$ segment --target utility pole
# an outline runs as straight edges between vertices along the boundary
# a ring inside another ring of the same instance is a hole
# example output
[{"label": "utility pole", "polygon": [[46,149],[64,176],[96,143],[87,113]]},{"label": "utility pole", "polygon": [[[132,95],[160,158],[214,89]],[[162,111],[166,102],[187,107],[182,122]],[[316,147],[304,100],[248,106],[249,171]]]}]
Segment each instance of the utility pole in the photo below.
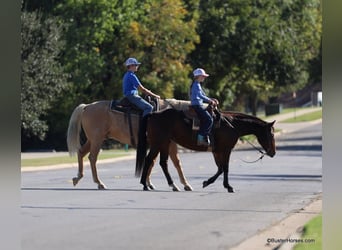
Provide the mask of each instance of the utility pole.
[{"label": "utility pole", "polygon": [[296,97],[296,92],[294,91],[292,95],[292,96],[294,100],[294,118],[296,121],[296,109],[297,103],[296,99],[297,95]]}]

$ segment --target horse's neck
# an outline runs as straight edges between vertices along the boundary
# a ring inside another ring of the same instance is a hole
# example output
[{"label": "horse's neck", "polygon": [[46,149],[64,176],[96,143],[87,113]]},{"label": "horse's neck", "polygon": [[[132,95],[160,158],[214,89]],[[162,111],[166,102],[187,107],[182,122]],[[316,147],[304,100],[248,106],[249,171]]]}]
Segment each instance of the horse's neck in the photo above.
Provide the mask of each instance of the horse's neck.
[{"label": "horse's neck", "polygon": [[236,128],[239,134],[239,136],[243,136],[252,134],[256,136],[258,136],[258,132],[263,124],[263,122],[259,119],[255,117],[247,115],[242,115],[235,117],[234,116],[233,123],[234,127]]}]

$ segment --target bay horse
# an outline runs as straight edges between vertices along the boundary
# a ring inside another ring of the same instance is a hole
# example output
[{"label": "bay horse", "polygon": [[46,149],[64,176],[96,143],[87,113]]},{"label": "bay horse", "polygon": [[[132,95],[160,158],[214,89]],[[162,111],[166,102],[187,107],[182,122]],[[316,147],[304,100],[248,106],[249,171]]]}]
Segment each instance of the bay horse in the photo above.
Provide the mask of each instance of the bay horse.
[{"label": "bay horse", "polygon": [[[80,104],[74,109],[70,118],[67,133],[67,144],[69,153],[71,156],[77,153],[78,161],[78,171],[77,176],[72,179],[74,187],[84,175],[83,168],[83,157],[89,153],[89,157],[93,180],[98,185],[98,189],[106,189],[105,185],[98,176],[96,164],[98,155],[104,140],[111,138],[116,140],[124,144],[132,145],[132,141],[138,141],[139,119],[139,114],[131,114],[131,130],[129,124],[128,117],[125,113],[111,109],[111,100],[103,100],[87,104]],[[183,184],[186,191],[191,191],[192,188],[183,173],[181,164],[177,150],[177,146],[174,142],[170,142],[168,150],[168,153],[176,168],[179,175],[180,181]],[[188,108],[189,102],[175,99],[159,100],[160,109],[173,108],[181,110]],[[80,142],[80,135],[82,128],[86,137],[86,141],[82,146]],[[149,171],[147,181],[149,188],[153,189],[154,187],[150,179],[150,173]],[[179,191],[179,188],[174,184],[170,185],[174,191]]]},{"label": "bay horse", "polygon": [[[150,170],[152,163],[160,152],[160,164],[169,185],[172,185],[173,181],[168,171],[168,158],[169,154],[168,150],[170,143],[176,143],[186,148],[198,151],[211,151],[218,169],[215,175],[203,182],[203,188],[213,183],[223,172],[224,176],[223,185],[229,192],[234,192],[233,187],[229,185],[228,176],[230,155],[238,140],[242,136],[251,134],[255,135],[259,143],[265,151],[266,155],[272,157],[276,154],[273,126],[275,122],[266,122],[254,116],[236,112],[224,112],[220,117],[218,127],[213,128],[212,135],[213,147],[197,146],[196,136],[193,136],[192,125],[182,110],[168,109],[163,111],[153,113],[149,115],[148,119],[146,136],[139,142],[137,150],[136,167],[136,177],[142,176],[140,182],[143,186],[143,190],[148,190],[147,179],[147,175]],[[149,152],[146,157],[147,147],[147,143],[150,147]]]}]

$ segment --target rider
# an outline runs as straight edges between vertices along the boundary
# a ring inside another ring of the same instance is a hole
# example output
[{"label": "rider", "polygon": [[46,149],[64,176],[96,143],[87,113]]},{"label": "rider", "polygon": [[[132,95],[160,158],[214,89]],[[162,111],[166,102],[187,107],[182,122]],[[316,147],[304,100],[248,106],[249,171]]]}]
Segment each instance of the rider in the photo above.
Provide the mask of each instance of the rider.
[{"label": "rider", "polygon": [[213,125],[213,119],[207,110],[203,107],[203,102],[208,103],[212,105],[218,105],[219,102],[216,99],[207,97],[202,89],[201,84],[209,75],[202,68],[198,68],[193,71],[194,79],[193,83],[191,85],[190,90],[190,94],[191,104],[198,116],[200,121],[200,127],[197,138],[197,145],[210,146],[209,134]]},{"label": "rider", "polygon": [[136,60],[138,59],[134,58],[128,58],[125,62],[126,68],[127,66],[127,71],[124,76],[123,79],[123,93],[125,97],[129,100],[129,102],[133,104],[143,111],[143,117],[152,112],[153,108],[153,106],[143,99],[143,98],[138,95],[138,90],[139,90],[147,95],[150,95],[158,99],[160,98],[160,96],[155,94],[151,91],[147,89],[143,86],[138,78],[135,74],[135,73],[138,69],[138,68],[141,63]]}]

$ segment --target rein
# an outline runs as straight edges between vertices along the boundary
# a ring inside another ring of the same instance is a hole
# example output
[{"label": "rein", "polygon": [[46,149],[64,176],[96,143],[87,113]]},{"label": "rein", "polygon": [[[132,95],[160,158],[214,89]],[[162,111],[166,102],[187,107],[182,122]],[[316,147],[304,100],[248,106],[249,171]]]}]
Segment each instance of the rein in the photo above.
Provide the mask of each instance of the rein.
[{"label": "rein", "polygon": [[[258,161],[263,159],[263,157],[268,153],[264,152],[257,147],[248,140],[246,140],[251,146],[261,154],[259,158],[253,161],[246,161],[242,159],[239,159],[242,161],[246,163],[254,163]],[[230,127],[234,129],[234,130],[236,133],[235,129],[236,130],[232,123],[231,119],[229,119],[229,118],[225,116],[220,114],[223,119]]]},{"label": "rein", "polygon": [[260,160],[262,160],[262,158],[268,153],[264,152],[258,148],[248,140],[247,141],[248,143],[261,154],[259,158],[253,161],[246,161],[242,159],[239,159],[242,161],[246,163],[254,163]]}]

